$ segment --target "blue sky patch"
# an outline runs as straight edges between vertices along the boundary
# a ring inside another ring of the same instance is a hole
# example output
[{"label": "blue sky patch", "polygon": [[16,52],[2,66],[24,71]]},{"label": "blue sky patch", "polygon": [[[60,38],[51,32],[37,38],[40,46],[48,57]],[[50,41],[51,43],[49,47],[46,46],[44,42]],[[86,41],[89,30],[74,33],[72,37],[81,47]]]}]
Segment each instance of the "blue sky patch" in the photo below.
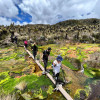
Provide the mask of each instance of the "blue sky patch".
[{"label": "blue sky patch", "polygon": [[19,13],[16,18],[12,18],[12,21],[16,22],[19,21],[21,23],[25,22],[30,23],[32,20],[32,16],[27,13],[23,12],[16,4],[16,6],[18,9]]}]

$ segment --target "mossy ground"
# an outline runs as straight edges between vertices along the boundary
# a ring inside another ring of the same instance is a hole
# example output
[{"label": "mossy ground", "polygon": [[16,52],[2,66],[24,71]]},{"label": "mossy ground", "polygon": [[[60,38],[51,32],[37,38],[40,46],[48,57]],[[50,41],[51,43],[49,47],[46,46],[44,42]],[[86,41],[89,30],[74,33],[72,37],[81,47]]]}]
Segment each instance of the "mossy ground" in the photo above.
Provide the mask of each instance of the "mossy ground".
[{"label": "mossy ground", "polygon": [[[65,69],[64,68],[66,76],[66,80],[70,80],[71,82],[71,84],[68,84],[64,87],[68,89],[65,90],[69,89],[67,90],[70,91],[69,93],[73,98],[76,90],[77,92],[77,89],[85,89],[84,86],[86,85],[88,87],[89,87],[89,83],[88,85],[84,84],[84,82],[85,84],[87,80],[88,82],[88,78],[93,78],[95,79],[91,81],[90,84],[96,82],[94,81],[98,81],[99,80],[100,82],[100,79],[97,80],[95,77],[96,76],[95,73],[96,71],[93,70],[93,68],[89,68],[87,64],[88,63],[84,63],[83,62],[88,59],[89,59],[89,56],[95,52],[100,52],[100,49],[99,44],[85,44],[79,43],[81,44],[70,45],[72,44],[64,44],[60,45],[52,44],[39,47],[41,48],[40,55],[42,55],[42,51],[48,48],[49,47],[51,47],[52,48],[51,53],[49,58],[48,69],[52,67],[49,66],[51,66],[53,61],[56,59],[57,55],[61,55],[63,58],[62,64],[67,67]],[[80,61],[81,64],[82,62],[83,64],[84,70],[84,71],[82,74],[79,69],[74,66],[70,61],[70,59],[74,59],[72,58],[77,59]],[[97,69],[98,73],[96,74],[100,73],[99,69]],[[43,65],[42,61],[41,64]]]},{"label": "mossy ground", "polygon": [[[50,91],[49,86],[53,86],[52,82],[45,76],[42,75],[42,71],[38,68],[35,67],[38,67],[31,58],[30,59],[28,54],[27,56],[26,50],[25,52],[24,48],[20,47],[17,48],[13,47],[9,47],[11,48],[0,49],[0,56],[1,54],[0,59],[0,93],[1,91],[0,95],[5,94],[5,95],[10,94],[16,92],[20,93],[21,95],[25,93],[31,93],[31,98],[40,97],[38,98],[43,98],[47,97],[47,95],[49,92],[48,93],[46,92],[47,90]],[[19,86],[17,90],[16,86],[20,83],[22,82],[24,82],[28,85],[27,86],[23,91],[21,90],[20,90],[24,85]]]},{"label": "mossy ground", "polygon": [[[53,85],[49,79],[45,76],[41,75],[42,72],[41,72],[38,68],[36,73],[34,73],[34,67],[37,66],[32,60],[30,57],[29,59],[27,54],[23,47],[17,47],[11,46],[13,47],[5,48],[0,48],[0,89],[2,93],[7,94],[14,92],[17,92],[23,94],[27,92],[28,94],[29,92],[32,98],[37,98],[39,95],[39,98],[43,98],[47,97],[48,94],[52,94],[52,87]],[[89,59],[89,55],[95,53],[93,52],[99,51],[100,53],[100,48],[98,44],[75,44],[77,45],[65,44],[60,45],[58,44],[49,44],[51,45],[39,46],[38,45],[38,49],[39,47],[37,57],[39,59],[41,64],[43,65],[42,58],[42,52],[49,47],[53,48],[50,54],[48,63],[48,67],[50,70],[50,74],[52,74],[52,68],[51,66],[53,61],[56,59],[57,55],[61,55],[64,59],[62,62],[63,66],[66,66],[67,69],[63,69],[65,70],[66,78],[67,79],[71,81],[71,83],[65,86],[66,91],[70,91],[69,94],[73,97],[75,93],[75,90],[73,93],[73,90],[82,89],[84,88],[85,84],[82,83],[88,80],[85,79],[92,78],[95,76],[94,72],[98,71],[93,69],[88,68],[87,64],[84,64],[84,74],[82,75],[78,73],[78,68],[77,68],[70,62],[69,57],[70,59],[74,58],[77,59],[82,63],[84,60]],[[19,90],[15,88],[19,83],[23,82],[23,81],[27,83],[27,86],[24,91]],[[31,50],[30,48],[27,49]],[[82,82],[79,81],[81,80]],[[25,56],[26,54],[27,56]],[[81,79],[82,77],[82,81]],[[36,93],[33,93],[34,92]]]}]

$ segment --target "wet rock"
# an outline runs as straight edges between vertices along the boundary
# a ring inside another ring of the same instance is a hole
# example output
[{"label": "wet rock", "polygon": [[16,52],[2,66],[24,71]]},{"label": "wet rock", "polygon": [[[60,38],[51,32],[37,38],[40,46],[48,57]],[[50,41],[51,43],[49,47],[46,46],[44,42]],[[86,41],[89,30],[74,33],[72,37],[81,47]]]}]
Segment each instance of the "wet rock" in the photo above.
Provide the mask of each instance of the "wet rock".
[{"label": "wet rock", "polygon": [[99,100],[100,98],[100,80],[96,85],[92,84],[90,85],[92,90],[88,99],[86,100]]}]

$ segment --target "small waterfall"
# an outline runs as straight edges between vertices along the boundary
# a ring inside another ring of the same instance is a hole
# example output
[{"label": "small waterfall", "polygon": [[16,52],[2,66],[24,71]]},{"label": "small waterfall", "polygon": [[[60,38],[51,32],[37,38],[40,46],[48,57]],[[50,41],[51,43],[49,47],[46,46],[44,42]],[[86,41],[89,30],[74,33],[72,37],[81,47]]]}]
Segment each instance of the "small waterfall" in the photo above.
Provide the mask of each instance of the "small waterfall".
[{"label": "small waterfall", "polygon": [[84,68],[82,64],[81,63],[81,68],[80,72],[83,73],[84,73]]}]

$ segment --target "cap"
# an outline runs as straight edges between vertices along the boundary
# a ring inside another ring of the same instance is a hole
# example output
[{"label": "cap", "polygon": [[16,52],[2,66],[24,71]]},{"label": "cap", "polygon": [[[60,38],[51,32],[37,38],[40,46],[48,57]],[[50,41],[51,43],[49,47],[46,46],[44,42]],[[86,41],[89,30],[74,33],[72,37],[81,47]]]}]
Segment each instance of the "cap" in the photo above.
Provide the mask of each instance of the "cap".
[{"label": "cap", "polygon": [[48,50],[51,50],[50,46],[49,48],[48,46]]},{"label": "cap", "polygon": [[58,60],[56,61],[62,61],[63,60],[62,56],[58,55],[56,59]]}]

